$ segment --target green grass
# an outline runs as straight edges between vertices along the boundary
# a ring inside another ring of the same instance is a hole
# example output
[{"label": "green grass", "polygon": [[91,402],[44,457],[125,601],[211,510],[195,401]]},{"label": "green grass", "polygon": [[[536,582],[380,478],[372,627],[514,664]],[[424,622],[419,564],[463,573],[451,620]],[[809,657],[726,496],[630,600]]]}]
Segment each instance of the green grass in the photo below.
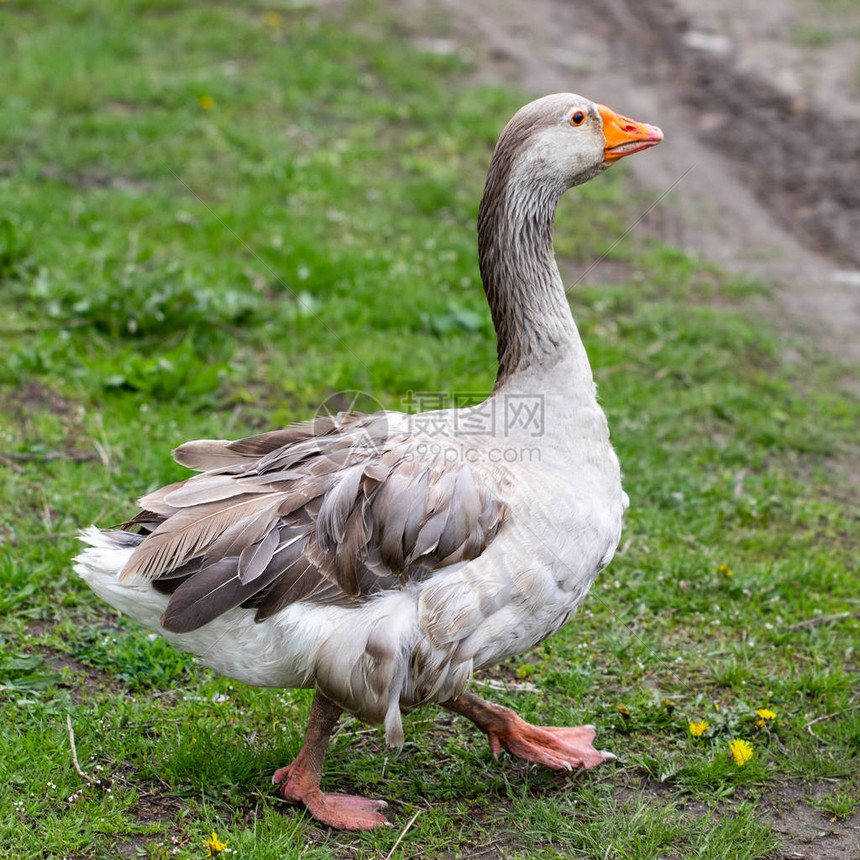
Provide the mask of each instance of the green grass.
[{"label": "green grass", "polygon": [[[14,1],[0,5],[4,97],[0,105],[0,406],[0,720],[0,857],[203,857],[212,830],[241,858],[385,857],[412,815],[419,814],[395,856],[722,858],[779,856],[776,837],[758,813],[758,803],[800,791],[828,818],[849,818],[858,807],[859,710],[856,486],[849,481],[860,407],[845,382],[850,371],[755,315],[761,291],[671,247],[618,237],[651,201],[635,193],[621,167],[568,196],[558,217],[558,252],[586,263],[605,253],[631,273],[624,282],[571,289],[571,301],[589,351],[632,499],[621,550],[569,627],[537,649],[477,679],[476,689],[534,720],[592,722],[619,762],[577,779],[493,758],[478,733],[431,707],[409,717],[404,750],[387,751],[379,734],[348,718],[332,745],[325,785],[389,799],[394,829],[357,835],[328,832],[276,801],[268,776],[298,751],[309,706],[308,693],[251,689],[219,678],[99,604],[69,571],[78,527],[119,521],[133,511],[136,496],[185,474],[168,452],[184,439],[242,434],[308,416],[325,398],[347,388],[371,392],[385,407],[402,408],[413,392],[487,391],[494,377],[494,340],[477,273],[474,220],[490,148],[521,95],[472,84],[467,61],[419,52],[403,37],[401,24],[371,2],[338,8],[161,2],[39,4]],[[65,716],[71,715],[81,767],[100,785],[86,783],[73,769]],[[727,746],[736,737],[753,743],[754,758],[738,768]],[[761,727],[754,711],[765,706],[778,716]],[[704,737],[691,738],[688,723],[708,721]],[[827,797],[810,790],[828,779]]]}]

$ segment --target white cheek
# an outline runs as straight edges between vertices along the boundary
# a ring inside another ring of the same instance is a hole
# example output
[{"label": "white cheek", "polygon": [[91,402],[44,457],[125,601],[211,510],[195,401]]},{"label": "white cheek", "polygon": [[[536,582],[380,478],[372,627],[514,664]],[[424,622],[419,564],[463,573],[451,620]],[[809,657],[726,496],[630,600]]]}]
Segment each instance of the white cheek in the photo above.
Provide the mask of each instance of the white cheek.
[{"label": "white cheek", "polygon": [[602,164],[604,159],[602,136],[597,134],[590,128],[574,129],[563,126],[545,130],[536,140],[531,149],[529,161],[536,167],[539,163],[542,169],[570,180],[583,181],[591,176]]}]

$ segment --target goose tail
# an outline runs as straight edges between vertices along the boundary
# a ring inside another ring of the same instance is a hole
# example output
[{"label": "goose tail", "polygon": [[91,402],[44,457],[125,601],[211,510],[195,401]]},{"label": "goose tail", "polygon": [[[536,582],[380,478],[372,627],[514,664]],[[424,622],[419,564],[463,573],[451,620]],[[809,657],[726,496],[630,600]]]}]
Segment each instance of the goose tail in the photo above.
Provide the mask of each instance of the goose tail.
[{"label": "goose tail", "polygon": [[73,559],[73,570],[96,594],[113,607],[135,619],[151,630],[160,630],[159,618],[166,607],[168,597],[157,592],[148,581],[138,576],[121,582],[119,576],[135,548],[143,539],[143,535],[117,530],[101,530],[93,525],[80,532],[80,539],[87,547]]}]

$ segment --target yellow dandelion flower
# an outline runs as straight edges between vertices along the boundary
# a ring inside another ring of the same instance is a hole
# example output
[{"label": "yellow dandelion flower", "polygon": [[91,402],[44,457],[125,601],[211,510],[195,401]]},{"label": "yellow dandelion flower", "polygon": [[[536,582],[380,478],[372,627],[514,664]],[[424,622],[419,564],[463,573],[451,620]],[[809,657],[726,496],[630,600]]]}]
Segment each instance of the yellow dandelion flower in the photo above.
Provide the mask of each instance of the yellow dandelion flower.
[{"label": "yellow dandelion flower", "polygon": [[275,28],[280,26],[283,17],[278,12],[269,10],[265,12],[262,19],[265,26]]},{"label": "yellow dandelion flower", "polygon": [[214,106],[215,102],[213,97],[210,95],[201,95],[198,100],[200,107],[205,110],[211,110]]},{"label": "yellow dandelion flower", "polygon": [[223,851],[227,848],[227,844],[219,840],[216,832],[214,830],[210,837],[203,840],[204,846],[208,848],[210,857],[215,855]]},{"label": "yellow dandelion flower", "polygon": [[673,708],[677,706],[676,702],[670,699],[666,698],[665,698],[661,701],[663,701],[663,705],[668,708]]},{"label": "yellow dandelion flower", "polygon": [[717,572],[723,576],[727,578],[733,578],[733,571],[725,564],[722,563],[717,566]]},{"label": "yellow dandelion flower", "polygon": [[772,720],[776,718],[776,713],[772,710],[765,708],[755,710],[756,715],[760,717],[762,721],[766,722]]},{"label": "yellow dandelion flower", "polygon": [[629,710],[626,706],[622,705],[617,705],[617,709],[621,714],[625,716],[629,716],[630,715],[630,711]]},{"label": "yellow dandelion flower", "polygon": [[710,728],[710,724],[706,721],[702,721],[698,722],[689,722],[689,731],[692,737],[701,737]]},{"label": "yellow dandelion flower", "polygon": [[753,748],[750,743],[742,739],[736,739],[729,742],[729,748],[734,758],[736,765],[742,766],[753,757]]}]

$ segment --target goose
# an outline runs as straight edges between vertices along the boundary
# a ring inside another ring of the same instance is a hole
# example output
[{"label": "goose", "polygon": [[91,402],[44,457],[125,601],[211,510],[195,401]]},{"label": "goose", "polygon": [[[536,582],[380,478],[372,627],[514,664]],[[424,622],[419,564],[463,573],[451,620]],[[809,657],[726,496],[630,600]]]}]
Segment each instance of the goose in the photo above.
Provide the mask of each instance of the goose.
[{"label": "goose", "polygon": [[594,726],[541,727],[466,690],[474,672],[539,644],[566,624],[616,550],[628,501],[587,356],[570,310],[553,252],[552,231],[557,203],[567,188],[587,182],[620,159],[660,143],[662,132],[578,95],[563,93],[543,97],[520,108],[503,130],[491,160],[478,218],[479,267],[497,336],[498,373],[492,394],[478,405],[412,414],[343,412],[234,441],[189,441],[173,451],[177,462],[199,473],[141,497],[139,513],[115,530],[85,529],[74,569],[100,597],[217,672],[249,685],[314,690],[304,744],[294,761],[272,776],[283,797],[329,827],[360,830],[386,825],[382,801],[321,790],[321,777],[329,738],[343,711],[384,730],[387,745],[403,744],[402,714],[430,702],[471,720],[486,735],[495,758],[504,749],[523,760],[561,770],[588,769],[616,757],[594,747]]}]

